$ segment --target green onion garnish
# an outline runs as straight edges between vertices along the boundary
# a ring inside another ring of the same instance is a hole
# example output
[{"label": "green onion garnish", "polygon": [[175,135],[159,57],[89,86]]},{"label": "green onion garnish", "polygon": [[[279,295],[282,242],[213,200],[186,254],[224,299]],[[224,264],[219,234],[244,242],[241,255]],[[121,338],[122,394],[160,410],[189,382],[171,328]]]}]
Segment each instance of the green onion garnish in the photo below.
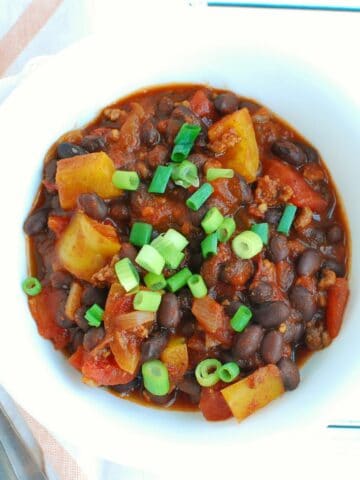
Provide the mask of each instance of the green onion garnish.
[{"label": "green onion garnish", "polygon": [[198,364],[195,370],[195,375],[198,382],[201,386],[206,387],[210,387],[216,384],[219,380],[219,370],[221,367],[221,362],[216,359],[205,359]]},{"label": "green onion garnish", "polygon": [[166,286],[166,280],[163,274],[158,275],[150,272],[144,276],[144,282],[147,287],[151,290],[155,291],[164,289]]},{"label": "green onion garnish", "polygon": [[201,298],[207,295],[207,287],[201,275],[197,274],[193,274],[187,281],[187,284],[192,294],[195,298]]},{"label": "green onion garnish", "polygon": [[217,253],[218,240],[218,236],[216,231],[206,237],[205,238],[201,243],[201,249],[203,257],[204,258],[208,258],[208,257]]},{"label": "green onion garnish", "polygon": [[206,173],[206,177],[208,181],[212,181],[217,179],[220,178],[233,178],[234,174],[234,170],[233,169],[213,168],[209,168]]},{"label": "green onion garnish", "polygon": [[266,245],[268,244],[269,234],[269,227],[268,223],[260,223],[258,224],[253,224],[251,227],[251,231],[259,235],[264,245]]},{"label": "green onion garnish", "polygon": [[151,245],[144,245],[139,252],[135,260],[141,267],[150,272],[160,275],[165,265],[165,261],[161,254]]},{"label": "green onion garnish", "polygon": [[173,166],[169,165],[170,166],[158,166],[155,172],[149,187],[148,190],[149,193],[164,193],[166,189],[168,183],[172,172]]},{"label": "green onion garnish", "polygon": [[231,326],[235,332],[242,332],[248,324],[253,315],[251,310],[246,306],[245,305],[241,305],[233,316],[230,321]]},{"label": "green onion garnish", "polygon": [[229,362],[221,366],[218,372],[220,380],[224,382],[229,383],[235,380],[238,376],[240,372],[240,369],[237,363],[233,362]]},{"label": "green onion garnish", "polygon": [[235,231],[236,227],[236,225],[235,220],[231,217],[229,217],[224,219],[222,223],[219,227],[217,231],[219,241],[221,242],[225,242],[229,240]]},{"label": "green onion garnish", "polygon": [[127,190],[135,191],[139,187],[140,181],[138,174],[134,171],[124,171],[118,170],[114,172],[112,178],[112,182],[116,188]]},{"label": "green onion garnish", "polygon": [[132,263],[128,258],[124,258],[115,263],[114,269],[120,283],[124,288],[128,292],[138,286],[140,282],[140,278],[138,273],[136,269]]},{"label": "green onion garnish", "polygon": [[195,192],[186,200],[186,204],[191,210],[196,211],[202,206],[211,195],[212,194],[214,190],[210,183],[205,183]]},{"label": "green onion garnish", "polygon": [[133,305],[135,310],[152,312],[156,312],[160,306],[161,300],[161,295],[159,292],[142,290],[135,294]]},{"label": "green onion garnish", "polygon": [[142,365],[142,373],[144,385],[149,392],[154,395],[161,396],[165,395],[169,392],[170,388],[170,384],[168,372],[167,367],[159,360],[149,360]]},{"label": "green onion garnish", "polygon": [[195,164],[187,160],[183,160],[180,164],[174,166],[171,177],[175,184],[181,186],[185,188],[189,188],[190,186],[199,187],[199,180],[197,168]]},{"label": "green onion garnish", "polygon": [[39,280],[35,277],[29,276],[22,283],[22,288],[25,294],[29,296],[35,296],[39,294],[42,290],[42,286]]},{"label": "green onion garnish", "polygon": [[253,232],[248,230],[241,233],[234,238],[232,242],[232,248],[237,256],[243,259],[249,259],[260,253],[263,247],[262,241],[259,235]]},{"label": "green onion garnish", "polygon": [[280,220],[279,224],[277,228],[277,231],[286,235],[289,235],[290,230],[297,210],[297,207],[291,204],[287,204]]},{"label": "green onion garnish", "polygon": [[165,233],[164,238],[169,241],[174,245],[177,250],[182,251],[189,243],[189,242],[186,237],[177,231],[171,228]]},{"label": "green onion garnish", "polygon": [[169,268],[174,269],[178,268],[178,267],[183,260],[185,256],[185,254],[177,249],[166,237],[166,235],[160,235],[152,241],[151,246],[155,248],[162,256],[165,260],[165,265]]},{"label": "green onion garnish", "polygon": [[167,286],[169,290],[173,293],[179,290],[184,287],[187,283],[188,279],[192,276],[192,272],[187,268],[183,268],[183,269],[167,279]]},{"label": "green onion garnish", "polygon": [[99,327],[101,324],[103,319],[104,311],[99,305],[95,304],[94,304],[86,311],[85,316],[85,318],[90,326],[95,327]]},{"label": "green onion garnish", "polygon": [[224,218],[223,216],[217,207],[213,207],[208,210],[201,223],[202,226],[205,232],[205,233],[209,234],[215,232],[220,226],[223,222]]},{"label": "green onion garnish", "polygon": [[171,156],[171,160],[175,162],[180,162],[186,159],[190,152],[193,147],[195,141],[199,134],[201,130],[201,126],[184,123],[181,127],[174,141],[175,146],[174,147]]},{"label": "green onion garnish", "polygon": [[135,222],[131,228],[130,237],[129,239],[131,244],[141,247],[146,244],[150,243],[151,236],[153,228],[151,224],[146,223],[142,222]]}]

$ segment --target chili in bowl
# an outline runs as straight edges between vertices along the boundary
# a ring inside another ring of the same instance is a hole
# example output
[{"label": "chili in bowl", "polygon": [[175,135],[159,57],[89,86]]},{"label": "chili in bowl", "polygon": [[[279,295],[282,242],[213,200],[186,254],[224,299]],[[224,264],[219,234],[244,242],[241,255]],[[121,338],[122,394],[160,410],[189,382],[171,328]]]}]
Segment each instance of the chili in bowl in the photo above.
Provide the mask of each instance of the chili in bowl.
[{"label": "chili in bowl", "polygon": [[80,371],[84,382],[93,386],[103,386],[122,397],[146,404],[178,409],[200,409],[206,420],[224,420],[232,416],[241,420],[300,383],[300,364],[312,352],[329,346],[340,330],[348,295],[349,232],[336,188],[318,151],[288,124],[263,105],[229,91],[193,84],[158,87],[137,92],[103,109],[98,117],[84,128],[67,133],[59,139],[46,156],[39,192],[23,227],[28,239],[30,275],[22,284],[40,334],[66,353],[72,366]]}]

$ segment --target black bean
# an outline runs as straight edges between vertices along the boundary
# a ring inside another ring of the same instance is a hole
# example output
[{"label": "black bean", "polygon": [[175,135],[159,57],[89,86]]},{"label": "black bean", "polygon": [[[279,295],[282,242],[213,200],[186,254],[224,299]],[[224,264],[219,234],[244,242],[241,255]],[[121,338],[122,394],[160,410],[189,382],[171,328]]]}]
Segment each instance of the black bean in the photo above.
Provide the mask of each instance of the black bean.
[{"label": "black bean", "polygon": [[271,259],[276,263],[277,263],[283,260],[288,256],[289,252],[289,250],[287,240],[285,236],[278,234],[274,234],[270,240],[269,244],[269,248]]},{"label": "black bean", "polygon": [[345,268],[345,264],[341,262],[339,262],[333,259],[326,259],[323,263],[323,268],[325,269],[329,269],[335,272],[336,276],[339,277],[344,277],[346,269]]},{"label": "black bean", "polygon": [[135,259],[138,253],[135,247],[131,244],[127,242],[125,242],[121,244],[120,254],[119,252],[120,259],[121,258],[128,258],[133,262],[135,262]]},{"label": "black bean", "polygon": [[254,114],[256,111],[260,109],[260,105],[252,101],[245,99],[241,99],[240,102],[239,107],[237,108],[241,109],[243,108],[247,108],[250,114]]},{"label": "black bean", "polygon": [[195,328],[195,317],[189,316],[187,317],[182,319],[180,324],[177,330],[179,334],[180,335],[189,338],[194,334]]},{"label": "black bean", "polygon": [[149,360],[159,358],[162,352],[165,348],[169,340],[169,336],[167,332],[163,330],[156,332],[143,342],[141,348],[141,359],[143,363]]},{"label": "black bean", "polygon": [[303,150],[306,156],[307,160],[307,162],[312,163],[317,162],[319,158],[319,155],[317,151],[312,147],[302,142],[296,141],[292,142],[295,144]]},{"label": "black bean", "polygon": [[164,406],[169,406],[174,402],[176,393],[172,392],[166,395],[160,396],[151,394],[149,391],[145,390],[146,394],[146,397],[152,401],[153,403]]},{"label": "black bean", "polygon": [[75,328],[74,331],[73,333],[72,331],[72,337],[70,347],[71,353],[73,353],[82,345],[83,341],[84,334],[83,333],[80,329]]},{"label": "black bean", "polygon": [[51,209],[59,211],[61,211],[60,202],[58,194],[57,193],[52,196],[50,204],[51,208]]},{"label": "black bean", "polygon": [[141,139],[144,144],[148,146],[152,146],[156,145],[160,142],[161,138],[159,132],[153,124],[151,120],[149,119],[150,120],[146,120],[142,126],[141,133]]},{"label": "black bean", "polygon": [[84,348],[86,351],[90,351],[94,349],[103,339],[105,335],[105,331],[103,327],[101,326],[96,328],[94,327],[90,328],[84,335],[83,344]]},{"label": "black bean", "polygon": [[193,154],[189,155],[188,160],[195,164],[199,170],[200,169],[201,169],[205,163],[209,160],[209,157],[203,154],[199,153],[191,153]]},{"label": "black bean", "polygon": [[214,102],[215,106],[219,113],[223,115],[231,113],[235,111],[239,108],[239,102],[240,104],[238,97],[234,94],[230,92],[226,93],[224,93],[220,94],[216,97]]},{"label": "black bean", "polygon": [[240,301],[231,301],[228,305],[224,305],[224,309],[226,313],[229,317],[233,317],[242,304]]},{"label": "black bean", "polygon": [[33,213],[28,216],[24,223],[23,227],[24,231],[27,235],[32,236],[38,234],[43,231],[47,228],[48,214],[48,209],[39,209]]},{"label": "black bean", "polygon": [[266,363],[276,364],[280,359],[282,355],[283,345],[283,335],[279,332],[274,330],[267,333],[264,337],[261,346],[261,353],[263,358]]},{"label": "black bean", "polygon": [[61,271],[56,271],[51,273],[50,278],[50,282],[53,288],[62,289],[68,290],[69,289],[72,282],[72,275],[69,273]]},{"label": "black bean", "polygon": [[111,386],[111,389],[120,394],[128,394],[138,389],[141,385],[142,381],[141,382],[141,377],[137,377],[134,379],[127,384],[123,384],[115,385]]},{"label": "black bean", "polygon": [[252,202],[253,200],[253,195],[251,187],[242,176],[235,172],[235,176],[234,176],[238,182],[240,186],[241,194],[241,203],[243,204],[247,204]]},{"label": "black bean", "polygon": [[81,299],[83,304],[87,306],[90,306],[96,303],[100,306],[104,306],[106,300],[107,292],[105,289],[102,289],[94,287],[90,285],[86,285],[84,288]]},{"label": "black bean", "polygon": [[91,153],[92,153],[105,150],[106,146],[106,142],[104,138],[102,136],[92,135],[88,135],[83,138],[81,142],[81,147],[82,147],[87,151]]},{"label": "black bean", "polygon": [[179,119],[175,118],[171,118],[167,121],[166,132],[166,139],[169,144],[172,144],[175,138],[183,123],[184,122]]},{"label": "black bean", "polygon": [[123,202],[125,201],[121,199],[119,200],[114,200],[110,203],[109,208],[109,216],[115,220],[116,221],[125,221],[129,219],[130,218],[130,214],[129,207]]},{"label": "black bean", "polygon": [[316,247],[317,247],[325,242],[325,233],[322,229],[310,226],[306,227],[301,230],[301,235],[312,245]]},{"label": "black bean", "polygon": [[277,140],[272,144],[271,149],[274,154],[286,162],[295,166],[300,166],[306,163],[307,159],[306,155],[302,149],[297,145],[290,141],[286,140]]},{"label": "black bean", "polygon": [[197,227],[200,226],[202,220],[205,214],[208,209],[206,206],[202,206],[196,211],[189,210],[190,219],[192,224],[192,225]]},{"label": "black bean", "polygon": [[166,116],[170,115],[174,108],[174,104],[173,100],[169,97],[166,97],[166,96],[161,98],[158,104],[157,109],[158,112],[160,116]]},{"label": "black bean", "polygon": [[257,304],[270,301],[272,298],[273,292],[273,288],[270,283],[262,281],[259,281],[251,290],[250,288],[250,293],[249,297],[252,303]]},{"label": "black bean", "polygon": [[341,227],[337,225],[334,225],[330,227],[327,232],[327,242],[333,244],[342,241],[343,237],[343,231]]},{"label": "black bean", "polygon": [[191,272],[196,273],[200,272],[201,266],[203,262],[203,258],[201,253],[195,253],[191,254],[188,264],[189,268],[190,268]]},{"label": "black bean", "polygon": [[312,249],[306,249],[300,256],[298,260],[297,266],[296,268],[298,275],[303,276],[309,276],[313,275],[320,269],[322,261],[322,257],[321,253],[316,250]]},{"label": "black bean", "polygon": [[235,342],[232,351],[233,355],[236,360],[243,359],[248,359],[259,349],[264,333],[263,329],[258,325],[250,325],[241,333],[236,336]]},{"label": "black bean", "polygon": [[281,301],[275,301],[271,302],[265,302],[253,308],[253,317],[255,321],[261,325],[266,328],[271,328],[278,327],[282,323],[286,321],[290,313],[290,309],[286,303]]},{"label": "black bean", "polygon": [[267,222],[271,224],[278,225],[279,222],[282,215],[282,209],[278,207],[274,207],[276,208],[270,208],[266,211],[265,216],[266,223]]},{"label": "black bean", "polygon": [[80,306],[76,311],[74,317],[74,321],[83,332],[87,332],[88,331],[90,327],[86,319],[85,318],[86,311],[88,310],[88,307],[84,306]]},{"label": "black bean", "polygon": [[44,175],[43,173],[44,178],[47,182],[54,183],[55,181],[56,174],[57,168],[57,159],[53,159],[51,160],[45,164],[44,169]]},{"label": "black bean", "polygon": [[68,142],[61,142],[57,147],[57,154],[60,159],[68,158],[73,157],[78,155],[82,155],[88,153],[85,149],[78,145]]},{"label": "black bean", "polygon": [[67,317],[65,314],[63,306],[56,311],[55,320],[57,325],[62,328],[69,328],[74,326],[74,322],[68,318]]},{"label": "black bean", "polygon": [[299,370],[297,366],[294,362],[287,358],[282,358],[277,365],[280,370],[281,376],[286,390],[294,390],[298,385],[300,381],[300,377]]},{"label": "black bean", "polygon": [[200,400],[201,388],[194,376],[194,375],[189,373],[185,375],[182,381],[177,385],[180,391],[181,391],[189,395],[190,397],[191,402],[195,404],[199,403]]},{"label": "black bean", "polygon": [[83,193],[79,195],[77,202],[80,208],[90,217],[96,220],[103,220],[106,218],[108,209],[106,204],[104,200],[95,193]]},{"label": "black bean", "polygon": [[179,325],[180,321],[180,312],[179,303],[176,295],[172,293],[166,293],[162,298],[157,317],[159,324],[166,328],[173,329]]},{"label": "black bean", "polygon": [[316,311],[316,297],[308,290],[304,287],[300,285],[296,285],[290,290],[289,296],[292,306],[301,313],[304,321],[306,322],[311,320]]}]

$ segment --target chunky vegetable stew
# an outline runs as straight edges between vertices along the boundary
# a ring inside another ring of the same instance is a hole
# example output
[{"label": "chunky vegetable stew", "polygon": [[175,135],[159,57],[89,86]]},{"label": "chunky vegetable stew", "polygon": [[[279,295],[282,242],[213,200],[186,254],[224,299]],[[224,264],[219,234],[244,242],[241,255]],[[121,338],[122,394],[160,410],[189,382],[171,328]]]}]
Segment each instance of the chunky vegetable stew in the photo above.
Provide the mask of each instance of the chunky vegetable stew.
[{"label": "chunky vegetable stew", "polygon": [[70,364],[81,372],[84,382],[93,386],[105,386],[124,397],[166,407],[198,407],[207,420],[223,420],[234,415],[239,421],[288,390],[296,389],[300,380],[298,363],[305,353],[326,348],[339,333],[349,292],[347,279],[349,247],[345,218],[332,180],[317,151],[292,128],[265,107],[231,92],[197,85],[175,85],[141,91],[104,109],[97,119],[83,129],[66,133],[47,154],[40,191],[24,226],[30,248],[30,276],[22,283],[40,334],[68,354]]}]

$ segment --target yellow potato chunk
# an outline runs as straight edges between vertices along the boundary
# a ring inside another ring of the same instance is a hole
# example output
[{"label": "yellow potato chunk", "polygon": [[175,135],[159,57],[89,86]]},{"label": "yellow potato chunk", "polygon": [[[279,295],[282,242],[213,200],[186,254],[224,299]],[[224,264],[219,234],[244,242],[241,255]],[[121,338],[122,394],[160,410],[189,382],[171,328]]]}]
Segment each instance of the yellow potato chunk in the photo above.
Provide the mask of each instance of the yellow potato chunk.
[{"label": "yellow potato chunk", "polygon": [[72,209],[76,207],[77,199],[81,193],[90,193],[94,192],[104,199],[112,198],[120,195],[121,191],[114,186],[112,182],[112,176],[115,171],[115,167],[110,157],[104,152],[93,153],[66,158],[58,161],[57,165],[56,184],[58,188],[60,204],[63,209]]},{"label": "yellow potato chunk", "polygon": [[246,107],[231,114],[225,116],[209,128],[208,133],[211,148],[220,155],[219,160],[223,162],[224,167],[233,169],[245,178],[247,182],[252,182],[256,179],[256,175],[259,167],[259,153],[252,121],[252,119]]},{"label": "yellow potato chunk", "polygon": [[221,392],[234,416],[240,421],[253,413],[257,410],[265,406],[284,392],[284,387],[278,367],[269,363],[267,366],[260,368],[247,377],[221,390]]},{"label": "yellow potato chunk", "polygon": [[164,350],[161,355],[161,359],[166,365],[168,370],[171,383],[175,384],[181,380],[188,368],[188,362],[189,364],[187,346],[184,337],[174,337],[170,339],[168,344]]},{"label": "yellow potato chunk", "polygon": [[79,278],[87,281],[91,280],[92,275],[106,265],[110,260],[120,249],[120,244],[116,234],[114,227],[96,222],[81,212],[77,212],[72,218],[69,224],[61,235],[57,243],[57,255],[60,266]]}]

